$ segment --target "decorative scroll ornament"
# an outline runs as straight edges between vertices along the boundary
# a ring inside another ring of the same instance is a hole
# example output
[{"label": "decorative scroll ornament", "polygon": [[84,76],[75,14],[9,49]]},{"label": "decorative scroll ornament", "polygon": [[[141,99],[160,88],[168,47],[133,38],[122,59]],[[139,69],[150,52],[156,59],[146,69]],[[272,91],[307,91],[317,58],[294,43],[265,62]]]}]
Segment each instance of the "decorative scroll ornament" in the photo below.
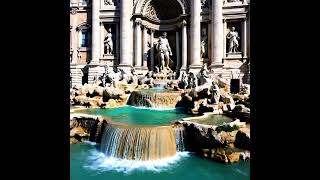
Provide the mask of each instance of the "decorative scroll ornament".
[{"label": "decorative scroll ornament", "polygon": [[78,7],[72,7],[70,13],[71,11],[72,16],[73,15],[77,13]]},{"label": "decorative scroll ornament", "polygon": [[158,21],[161,19],[161,16],[159,12],[158,14],[154,6],[153,7],[153,2],[152,0],[148,6],[147,5],[146,12],[146,16],[150,19]]}]

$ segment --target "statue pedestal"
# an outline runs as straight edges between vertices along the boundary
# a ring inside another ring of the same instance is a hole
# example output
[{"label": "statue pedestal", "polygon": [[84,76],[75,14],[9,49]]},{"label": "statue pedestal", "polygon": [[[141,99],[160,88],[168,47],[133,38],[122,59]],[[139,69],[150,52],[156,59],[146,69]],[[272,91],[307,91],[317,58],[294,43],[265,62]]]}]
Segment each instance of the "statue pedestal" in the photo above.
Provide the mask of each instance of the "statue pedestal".
[{"label": "statue pedestal", "polygon": [[243,57],[241,52],[237,52],[235,53],[227,53],[226,55],[226,59],[241,59]]}]

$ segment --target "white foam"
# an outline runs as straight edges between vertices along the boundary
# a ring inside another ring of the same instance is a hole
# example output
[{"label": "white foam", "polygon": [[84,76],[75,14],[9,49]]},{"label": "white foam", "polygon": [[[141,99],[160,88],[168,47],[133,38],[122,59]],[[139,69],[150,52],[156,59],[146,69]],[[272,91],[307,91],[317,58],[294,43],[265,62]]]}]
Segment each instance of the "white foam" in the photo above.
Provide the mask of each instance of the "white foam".
[{"label": "white foam", "polygon": [[98,143],[95,142],[87,141],[84,141],[84,143],[94,146]]},{"label": "white foam", "polygon": [[144,171],[149,171],[160,172],[166,170],[171,167],[175,164],[180,160],[182,159],[190,156],[190,152],[177,152],[176,156],[160,159],[161,160],[145,161],[129,160],[116,158],[112,157],[107,157],[102,153],[96,150],[92,150],[91,153],[88,158],[87,165],[83,166],[86,168],[97,171],[114,171],[126,173],[129,173],[135,170]]},{"label": "white foam", "polygon": [[125,105],[128,106],[138,109],[146,109],[160,111],[175,110],[178,108],[153,108],[147,107],[137,106]]}]

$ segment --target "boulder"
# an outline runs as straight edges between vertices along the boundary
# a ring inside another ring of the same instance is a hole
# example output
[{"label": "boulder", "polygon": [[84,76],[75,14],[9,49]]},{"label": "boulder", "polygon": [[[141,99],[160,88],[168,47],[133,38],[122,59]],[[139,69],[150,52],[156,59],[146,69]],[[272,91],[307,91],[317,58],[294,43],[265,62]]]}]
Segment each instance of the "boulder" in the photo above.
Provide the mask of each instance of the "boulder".
[{"label": "boulder", "polygon": [[228,159],[228,162],[231,163],[236,163],[240,161],[240,152],[234,152],[232,153],[227,155]]},{"label": "boulder", "polygon": [[250,131],[245,131],[244,129],[241,129],[237,132],[236,136],[235,141],[234,143],[235,147],[242,149],[250,150],[251,149],[250,146]]},{"label": "boulder", "polygon": [[212,158],[220,162],[227,163],[236,163],[240,161],[240,153],[237,149],[231,148],[217,148],[214,153]]},{"label": "boulder", "polygon": [[221,141],[220,142],[225,145],[231,146],[233,146],[229,144],[233,144],[235,142],[236,138],[237,131],[227,132],[223,131],[220,133],[221,139]]},{"label": "boulder", "polygon": [[82,104],[89,101],[89,98],[83,95],[79,95],[81,96],[76,96],[74,99],[75,103],[78,104]]},{"label": "boulder", "polygon": [[250,113],[250,109],[246,107],[242,104],[239,104],[235,105],[235,106],[232,111],[235,113]]},{"label": "boulder", "polygon": [[235,106],[235,107],[232,111],[231,117],[232,115],[233,117],[241,119],[243,121],[249,122],[250,116],[250,109],[246,107],[242,104],[239,104]]},{"label": "boulder", "polygon": [[232,111],[234,109],[235,105],[233,104],[227,104],[227,107],[228,111]]},{"label": "boulder", "polygon": [[233,104],[234,106],[235,103],[233,99],[230,95],[226,94],[221,94],[221,96],[220,97],[222,102],[224,102],[224,104]]},{"label": "boulder", "polygon": [[117,107],[117,104],[115,100],[113,99],[109,99],[107,103],[107,105],[110,109],[111,108]]},{"label": "boulder", "polygon": [[121,90],[120,89],[112,88],[108,88],[104,90],[103,93],[103,101],[106,102],[110,99],[119,99],[122,94],[123,94]]},{"label": "boulder", "polygon": [[218,148],[218,149],[214,151],[213,155],[213,159],[223,163],[228,163],[228,159],[226,155],[224,150],[222,149],[224,148]]},{"label": "boulder", "polygon": [[205,103],[201,103],[199,106],[198,110],[198,114],[201,115],[206,112],[213,112],[214,110],[214,106],[210,106]]},{"label": "boulder", "polygon": [[94,92],[96,95],[103,96],[103,94],[104,88],[100,86],[96,86],[94,90]]},{"label": "boulder", "polygon": [[75,144],[79,142],[78,140],[73,137],[71,137],[70,140],[70,144]]},{"label": "boulder", "polygon": [[86,131],[81,127],[77,127],[73,128],[70,132],[70,137],[76,136],[74,135],[77,134],[80,136],[84,136],[88,135]]}]

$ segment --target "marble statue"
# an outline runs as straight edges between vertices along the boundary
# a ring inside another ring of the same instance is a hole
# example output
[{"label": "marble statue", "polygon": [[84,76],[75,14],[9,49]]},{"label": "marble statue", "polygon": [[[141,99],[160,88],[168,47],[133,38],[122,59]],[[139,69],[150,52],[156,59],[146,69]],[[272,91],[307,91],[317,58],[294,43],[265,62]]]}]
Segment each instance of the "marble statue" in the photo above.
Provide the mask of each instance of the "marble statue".
[{"label": "marble statue", "polygon": [[196,88],[198,85],[198,80],[195,74],[191,72],[189,72],[188,81],[189,86],[187,87],[192,88]]},{"label": "marble statue", "polygon": [[208,49],[207,51],[208,37],[206,31],[206,29],[204,29],[202,30],[201,39],[201,57],[203,58],[207,57],[207,55]]},{"label": "marble statue", "polygon": [[205,84],[207,83],[211,83],[208,73],[209,73],[209,70],[207,69],[207,65],[205,64],[204,63],[198,75],[199,80],[199,84],[200,86]]},{"label": "marble statue", "polygon": [[119,79],[120,81],[128,83],[130,79],[130,75],[126,73],[123,69],[119,68],[117,69],[120,71],[120,75]]},{"label": "marble statue", "polygon": [[158,51],[157,58],[159,59],[160,65],[160,72],[170,71],[169,64],[170,66],[170,61],[173,61],[169,58],[173,55],[171,49],[171,48],[168,41],[167,37],[167,33],[165,31],[159,39],[157,46],[156,46]]},{"label": "marble statue", "polygon": [[219,102],[220,96],[220,90],[217,84],[216,84],[213,80],[212,85],[210,89],[211,95],[211,103],[216,104],[220,103]]},{"label": "marble statue", "polygon": [[234,53],[238,52],[239,43],[238,41],[240,38],[237,31],[235,31],[235,27],[231,27],[230,32],[228,33],[226,38],[229,40],[229,52],[227,53]]},{"label": "marble statue", "polygon": [[144,78],[140,80],[141,84],[148,84],[152,85],[153,84],[152,71],[148,71],[148,72],[144,77]]},{"label": "marble statue", "polygon": [[130,79],[131,83],[136,84],[138,84],[138,76],[134,68],[132,68],[131,71],[131,75],[129,79]]},{"label": "marble statue", "polygon": [[159,73],[160,71],[158,66],[155,66],[155,73]]},{"label": "marble statue", "polygon": [[102,82],[103,86],[103,87],[107,87],[106,86],[107,77],[109,73],[108,69],[108,65],[105,66],[105,71],[101,77],[100,78]]},{"label": "marble statue", "polygon": [[106,48],[106,54],[108,55],[112,55],[113,53],[113,41],[112,37],[111,28],[109,28],[105,37],[104,43]]},{"label": "marble statue", "polygon": [[185,89],[187,88],[189,83],[188,82],[188,77],[186,73],[185,75],[185,72],[182,73],[181,82],[184,90]]},{"label": "marble statue", "polygon": [[99,73],[96,73],[96,76],[94,78],[94,84],[98,86],[100,85],[101,81],[99,75]]},{"label": "marble statue", "polygon": [[80,49],[79,47],[77,50],[77,56],[78,60],[81,60],[81,56]]},{"label": "marble statue", "polygon": [[109,70],[109,66],[107,65],[105,65],[105,71],[101,77],[100,76],[99,80],[102,81],[103,87],[106,87],[107,85],[107,83],[113,84],[115,80],[114,76],[113,75]]}]

